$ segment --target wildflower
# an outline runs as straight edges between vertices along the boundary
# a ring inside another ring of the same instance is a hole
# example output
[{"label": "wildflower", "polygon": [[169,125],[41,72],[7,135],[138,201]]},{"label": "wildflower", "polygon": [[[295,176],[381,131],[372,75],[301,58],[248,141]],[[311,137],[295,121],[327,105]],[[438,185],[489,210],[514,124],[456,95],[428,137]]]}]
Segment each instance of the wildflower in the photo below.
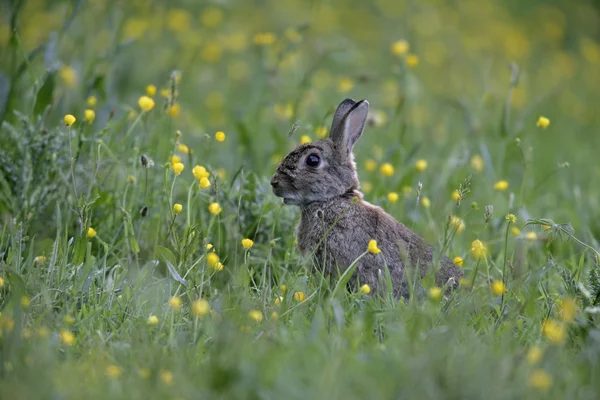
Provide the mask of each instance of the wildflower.
[{"label": "wildflower", "polygon": [[219,203],[214,202],[209,205],[208,209],[211,214],[216,216],[217,215],[222,211],[222,209]]},{"label": "wildflower", "polygon": [[381,171],[382,175],[389,177],[393,175],[394,173],[394,167],[389,163],[383,163],[380,168],[380,173]]},{"label": "wildflower", "polygon": [[70,331],[66,329],[61,329],[59,333],[59,335],[61,343],[65,344],[66,345],[71,346],[75,343],[75,338],[74,334]]},{"label": "wildflower", "polygon": [[405,40],[399,40],[391,44],[391,53],[397,56],[402,56],[409,52],[409,43]]},{"label": "wildflower", "polygon": [[326,137],[328,133],[328,128],[325,126],[318,126],[315,130],[315,134],[318,138],[322,139]]},{"label": "wildflower", "polygon": [[407,54],[405,61],[406,61],[406,65],[411,68],[416,67],[419,63],[419,58],[418,56],[413,54],[409,54],[408,56]]},{"label": "wildflower", "polygon": [[84,111],[84,116],[85,120],[89,123],[92,123],[95,119],[95,111],[91,109],[87,109],[85,110]]},{"label": "wildflower", "polygon": [[312,141],[310,137],[307,135],[303,135],[302,137],[301,135],[300,142],[302,144],[306,144],[311,142]]},{"label": "wildflower", "polygon": [[278,296],[275,300],[274,302],[276,306],[280,306],[284,299],[282,296]]},{"label": "wildflower", "polygon": [[428,165],[427,161],[423,159],[419,159],[415,164],[415,169],[420,172],[422,172],[426,170]]},{"label": "wildflower", "polygon": [[209,252],[206,257],[208,265],[213,268],[218,264],[220,260],[219,256],[215,253],[213,252]]},{"label": "wildflower", "polygon": [[92,227],[88,228],[87,237],[90,239],[94,238],[97,234],[96,229],[95,231]]},{"label": "wildflower", "polygon": [[412,193],[413,189],[413,188],[407,185],[406,185],[402,187],[402,191],[404,196],[407,197]]},{"label": "wildflower", "polygon": [[173,380],[173,375],[171,371],[161,369],[160,372],[160,377],[162,381],[165,385],[171,385]]},{"label": "wildflower", "polygon": [[122,372],[121,368],[115,365],[108,365],[105,370],[106,374],[109,378],[116,379],[120,377],[122,373]]},{"label": "wildflower", "polygon": [[150,97],[146,96],[141,96],[138,100],[138,104],[141,110],[147,112],[151,110],[152,110],[155,105],[155,104],[154,100]]},{"label": "wildflower", "polygon": [[472,242],[471,252],[473,257],[474,258],[478,260],[487,257],[488,251],[488,250],[483,242],[477,239]]},{"label": "wildflower", "polygon": [[529,382],[529,386],[540,391],[547,391],[552,385],[552,378],[545,370],[541,369],[537,369],[530,374],[528,382]]},{"label": "wildflower", "polygon": [[201,16],[201,20],[202,24],[210,28],[214,28],[218,26],[222,22],[223,18],[223,12],[219,8],[213,7],[209,7],[203,12]]},{"label": "wildflower", "polygon": [[265,33],[259,33],[255,35],[253,39],[255,44],[260,45],[270,45],[276,42],[276,37],[273,33],[267,32]]},{"label": "wildflower", "polygon": [[183,144],[179,144],[178,147],[178,149],[181,153],[186,154],[190,154],[191,152],[190,148],[187,145]]},{"label": "wildflower", "polygon": [[[43,264],[48,259],[44,256],[36,256],[33,261],[38,264]],[[1,284],[0,287],[2,286]]]},{"label": "wildflower", "polygon": [[274,310],[271,314],[270,319],[274,321],[275,321],[279,318],[279,314],[275,311]]},{"label": "wildflower", "polygon": [[173,165],[181,162],[181,157],[175,154],[174,154],[170,156],[169,161],[171,164],[172,167]]},{"label": "wildflower", "polygon": [[202,178],[201,178],[199,182],[199,186],[201,189],[205,189],[211,186],[210,180],[208,178],[204,177]]},{"label": "wildflower", "polygon": [[93,108],[97,105],[97,98],[94,96],[89,96],[87,99],[87,103],[88,107]]},{"label": "wildflower", "polygon": [[179,311],[181,310],[182,302],[179,296],[173,296],[169,299],[168,303],[169,307],[175,311]]},{"label": "wildflower", "polygon": [[5,283],[4,279],[1,277],[0,278],[0,288],[4,287]]},{"label": "wildflower", "polygon": [[173,211],[176,215],[180,213],[182,211],[183,207],[181,204],[177,203],[176,202],[173,206]]},{"label": "wildflower", "polygon": [[225,141],[226,137],[225,133],[221,131],[219,131],[215,133],[215,139],[220,142],[221,142]]},{"label": "wildflower", "polygon": [[366,182],[362,182],[362,184],[361,188],[364,193],[369,193],[372,191],[373,187],[372,183],[370,182],[364,181]]},{"label": "wildflower", "polygon": [[59,75],[66,85],[66,86],[71,87],[75,86],[78,80],[77,72],[73,67],[64,65],[66,66],[62,66],[59,70]]},{"label": "wildflower", "polygon": [[128,120],[133,120],[137,117],[137,113],[133,110],[131,110],[128,114]]},{"label": "wildflower", "polygon": [[493,186],[494,189],[498,191],[504,191],[508,188],[509,184],[506,180],[498,180]]},{"label": "wildflower", "polygon": [[454,265],[456,265],[458,267],[462,267],[464,265],[464,261],[462,257],[458,256],[456,256],[453,260]]},{"label": "wildflower", "polygon": [[63,120],[65,124],[67,127],[71,127],[76,121],[76,119],[73,115],[69,114],[68,114],[64,116]]},{"label": "wildflower", "polygon": [[483,158],[479,155],[473,155],[470,161],[471,168],[472,168],[477,172],[479,172],[483,171],[484,167],[484,163]]},{"label": "wildflower", "polygon": [[425,208],[429,208],[431,206],[431,202],[429,198],[427,197],[423,197],[421,200],[421,205]]},{"label": "wildflower", "polygon": [[205,247],[206,247],[207,250],[211,250],[213,247],[213,246],[211,243],[207,243]]},{"label": "wildflower", "polygon": [[429,289],[428,294],[431,300],[436,300],[436,301],[440,299],[442,294],[442,289],[438,287],[433,287]]},{"label": "wildflower", "polygon": [[287,285],[283,284],[282,284],[280,288],[281,292],[284,293],[285,293],[287,289]]},{"label": "wildflower", "polygon": [[157,87],[155,85],[151,84],[150,84],[145,87],[146,92],[147,96],[151,97],[155,96],[157,91]]},{"label": "wildflower", "polygon": [[149,368],[140,368],[139,367],[138,372],[139,375],[142,379],[147,380],[150,378],[151,374],[151,372]]},{"label": "wildflower", "polygon": [[372,172],[373,171],[377,168],[377,164],[375,160],[370,159],[365,161],[365,168],[368,172]]},{"label": "wildflower", "polygon": [[306,293],[299,291],[301,292],[295,292],[293,296],[295,301],[300,302],[304,302],[307,298],[308,297],[304,294]]},{"label": "wildflower", "polygon": [[499,280],[494,280],[491,286],[491,289],[494,295],[499,296],[503,295],[506,291],[506,288],[503,282]]},{"label": "wildflower", "polygon": [[537,127],[546,128],[550,125],[550,121],[548,118],[541,116],[540,116],[537,121]]},{"label": "wildflower", "polygon": [[456,201],[460,200],[461,196],[460,192],[458,190],[454,190],[451,194],[451,196],[452,200]]},{"label": "wildflower", "polygon": [[466,226],[464,220],[456,216],[452,216],[451,220],[450,221],[450,226],[454,228],[457,233],[460,233],[464,231]]},{"label": "wildflower", "polygon": [[193,315],[197,317],[201,317],[205,316],[209,313],[211,309],[210,305],[207,300],[201,299],[196,299],[192,304],[191,310]]},{"label": "wildflower", "polygon": [[338,85],[338,91],[341,93],[346,93],[352,90],[354,86],[354,82],[349,78],[345,77],[339,80]]},{"label": "wildflower", "polygon": [[22,296],[20,299],[20,303],[23,308],[28,308],[30,304],[30,299],[26,296]]},{"label": "wildflower", "polygon": [[392,204],[398,201],[399,197],[397,193],[393,192],[389,192],[387,196],[388,199]]},{"label": "wildflower", "polygon": [[505,216],[505,218],[506,220],[512,223],[516,223],[517,222],[517,218],[514,214],[510,213]]},{"label": "wildflower", "polygon": [[360,288],[360,293],[365,294],[369,294],[371,291],[371,289],[369,285],[367,284],[363,284]]},{"label": "wildflower", "polygon": [[249,239],[250,238],[246,238],[242,240],[241,243],[244,249],[250,249],[253,245],[254,244],[253,240]]},{"label": "wildflower", "polygon": [[546,320],[543,325],[542,332],[543,336],[544,336],[554,344],[559,344],[564,341],[565,337],[566,337],[566,333],[565,329],[563,325],[553,320]]},{"label": "wildflower", "polygon": [[206,168],[202,166],[197,165],[193,168],[192,172],[196,179],[200,181],[203,178],[208,178],[210,175],[209,171],[208,173],[206,169]]},{"label": "wildflower", "polygon": [[537,236],[536,232],[530,231],[531,232],[527,232],[527,234],[525,236],[527,240],[533,241],[537,240]]},{"label": "wildflower", "polygon": [[167,108],[167,115],[171,117],[178,117],[181,111],[181,107],[179,103],[174,103]]},{"label": "wildflower", "polygon": [[178,162],[172,165],[172,167],[174,172],[176,176],[180,175],[182,171],[183,171],[185,167],[183,163],[179,162]]},{"label": "wildflower", "polygon": [[69,315],[65,315],[63,318],[63,322],[68,325],[74,325],[75,321],[75,318],[73,316]]},{"label": "wildflower", "polygon": [[377,247],[377,241],[373,239],[371,239],[368,244],[368,251],[373,254],[378,254],[382,251]]},{"label": "wildflower", "polygon": [[572,297],[567,297],[562,300],[560,306],[561,319],[567,323],[574,321],[577,314],[578,307],[576,302]]},{"label": "wildflower", "polygon": [[541,348],[537,346],[532,346],[528,351],[526,357],[529,364],[534,365],[540,362],[543,356],[543,352]]},{"label": "wildflower", "polygon": [[511,229],[511,234],[514,236],[519,236],[521,232],[521,231],[518,227],[514,226]]},{"label": "wildflower", "polygon": [[262,312],[258,310],[251,310],[248,314],[249,317],[256,322],[261,322],[263,319],[264,318]]},{"label": "wildflower", "polygon": [[161,97],[170,98],[171,96],[171,89],[165,88],[164,88],[160,90],[160,93]]}]

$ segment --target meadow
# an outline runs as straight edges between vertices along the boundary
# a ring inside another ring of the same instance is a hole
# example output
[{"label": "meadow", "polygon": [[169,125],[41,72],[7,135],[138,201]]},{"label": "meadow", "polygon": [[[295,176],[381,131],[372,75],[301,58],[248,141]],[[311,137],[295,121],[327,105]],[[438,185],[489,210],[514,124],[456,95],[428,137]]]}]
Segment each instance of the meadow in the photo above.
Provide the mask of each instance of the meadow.
[{"label": "meadow", "polygon": [[[597,153],[600,148],[600,9],[594,1],[311,0],[129,1],[10,0],[0,5],[0,399],[185,399],[208,398],[262,399],[361,398],[471,399],[558,398],[591,399],[600,398],[600,165]],[[465,272],[458,289],[447,295],[428,278],[421,282],[428,296],[402,299],[321,276],[297,250],[294,230],[300,212],[273,195],[269,181],[281,159],[296,145],[326,137],[335,107],[346,97],[371,102],[367,129],[354,149],[363,195],[425,238]]]}]

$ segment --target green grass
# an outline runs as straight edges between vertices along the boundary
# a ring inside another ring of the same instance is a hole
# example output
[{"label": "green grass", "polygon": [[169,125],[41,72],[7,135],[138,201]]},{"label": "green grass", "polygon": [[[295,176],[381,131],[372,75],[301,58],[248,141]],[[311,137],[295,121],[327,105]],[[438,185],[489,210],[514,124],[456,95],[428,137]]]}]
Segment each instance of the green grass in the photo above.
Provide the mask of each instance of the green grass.
[{"label": "green grass", "polygon": [[[544,1],[413,2],[409,1],[285,1],[201,3],[109,5],[102,1],[11,1],[0,10],[0,398],[268,398],[599,398],[600,226],[598,128],[600,46],[598,39],[599,12],[592,2]],[[466,279],[457,291],[443,298],[398,300],[387,293],[369,295],[319,275],[295,248],[294,229],[300,214],[272,195],[269,180],[279,160],[305,136],[315,140],[343,98],[369,99],[373,119],[354,150],[365,199],[381,206],[450,257],[462,257]],[[137,103],[149,84],[157,86],[154,109],[143,113]],[[205,166],[211,186],[201,190],[192,168]],[[392,43],[407,39],[411,54],[393,55]],[[486,256],[478,260],[472,249],[475,239],[486,244]],[[171,156],[178,155],[186,168],[176,177]],[[506,294],[492,292],[493,281],[505,282]],[[551,119],[547,129],[535,126],[540,115]],[[380,173],[384,162],[395,168],[391,177]],[[95,109],[94,122],[86,122],[84,109]],[[78,119],[70,128],[62,120],[67,113]],[[502,179],[509,183],[505,191],[493,188]],[[244,237],[255,241],[250,250],[242,247]],[[210,312],[199,307],[199,298],[209,302]],[[415,167],[417,160],[427,160],[427,169]],[[511,212],[518,218],[513,224],[504,217]],[[215,140],[217,131],[225,132],[225,141]],[[418,55],[418,66],[406,61]]]}]

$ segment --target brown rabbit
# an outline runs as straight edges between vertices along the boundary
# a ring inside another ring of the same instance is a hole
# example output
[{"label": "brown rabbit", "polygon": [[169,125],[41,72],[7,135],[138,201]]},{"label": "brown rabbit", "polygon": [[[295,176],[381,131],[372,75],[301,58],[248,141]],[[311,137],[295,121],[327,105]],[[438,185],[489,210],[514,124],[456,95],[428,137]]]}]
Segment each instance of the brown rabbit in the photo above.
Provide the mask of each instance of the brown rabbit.
[{"label": "brown rabbit", "polygon": [[[433,252],[432,246],[380,208],[362,200],[352,150],[364,129],[367,118],[369,103],[365,100],[357,102],[347,98],[338,107],[334,115],[329,137],[322,140],[302,145],[291,151],[281,163],[271,181],[274,195],[283,198],[284,204],[300,206],[301,220],[297,230],[299,250],[305,255],[312,256],[318,268],[327,275],[337,274],[346,270],[367,248],[370,240],[375,239],[381,252],[377,254],[369,253],[360,258],[350,284],[368,284],[375,292],[380,289],[387,265],[392,281],[394,294],[406,297],[409,293],[409,284],[406,278],[406,267],[419,266],[419,279],[432,266]],[[463,273],[446,256],[441,255],[435,283],[440,287],[450,281],[449,287],[455,286]],[[409,275],[415,279],[415,273]]]}]

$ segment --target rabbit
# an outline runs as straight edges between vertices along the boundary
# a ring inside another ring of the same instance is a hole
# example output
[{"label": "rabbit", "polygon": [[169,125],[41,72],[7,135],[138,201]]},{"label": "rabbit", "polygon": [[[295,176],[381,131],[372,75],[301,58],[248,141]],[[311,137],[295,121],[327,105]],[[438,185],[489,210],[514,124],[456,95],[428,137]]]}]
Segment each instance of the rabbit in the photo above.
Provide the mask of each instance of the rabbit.
[{"label": "rabbit", "polygon": [[[390,274],[394,296],[408,298],[410,285],[407,278],[415,279],[414,268],[407,274],[406,267],[419,266],[418,282],[424,276],[428,268],[432,267],[433,247],[382,209],[363,200],[353,156],[353,148],[363,132],[367,119],[369,104],[366,100],[356,102],[346,98],[338,107],[334,115],[329,136],[322,140],[300,145],[289,153],[278,166],[270,182],[275,195],[283,199],[283,204],[299,206],[301,211],[301,220],[297,228],[298,248],[303,255],[312,257],[318,269],[326,276],[343,273],[367,250],[370,240],[376,240],[380,253],[376,254],[369,252],[361,257],[348,284],[354,286],[367,284],[374,293],[383,293],[387,265]],[[463,273],[448,257],[441,255],[436,276],[436,286],[448,285],[447,291],[456,286]],[[424,290],[419,282],[418,287],[420,294]]]}]

